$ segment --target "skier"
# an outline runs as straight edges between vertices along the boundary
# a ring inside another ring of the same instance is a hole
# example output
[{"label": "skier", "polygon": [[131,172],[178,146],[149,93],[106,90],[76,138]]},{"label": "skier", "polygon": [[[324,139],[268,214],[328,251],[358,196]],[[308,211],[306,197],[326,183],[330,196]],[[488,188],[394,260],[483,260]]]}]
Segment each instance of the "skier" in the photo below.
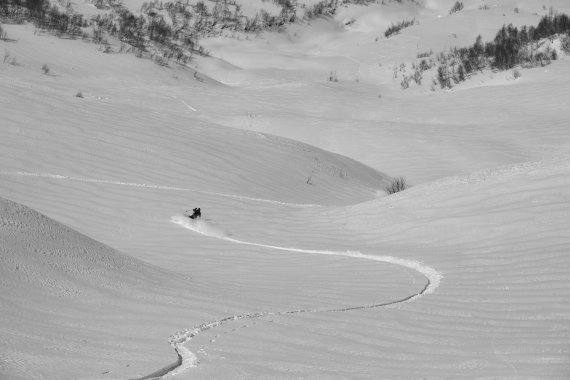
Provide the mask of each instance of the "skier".
[{"label": "skier", "polygon": [[193,212],[191,215],[187,215],[190,213],[188,211],[186,212],[187,216],[191,219],[201,219],[201,212],[200,208],[195,208],[194,207]]}]

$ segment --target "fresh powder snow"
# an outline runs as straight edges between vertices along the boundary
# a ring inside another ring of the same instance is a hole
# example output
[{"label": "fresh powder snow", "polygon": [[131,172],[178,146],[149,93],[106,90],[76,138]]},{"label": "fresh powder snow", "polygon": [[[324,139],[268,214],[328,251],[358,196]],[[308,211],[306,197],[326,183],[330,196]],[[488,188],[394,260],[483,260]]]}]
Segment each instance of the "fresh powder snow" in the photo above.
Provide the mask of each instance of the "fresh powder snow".
[{"label": "fresh powder snow", "polygon": [[[570,379],[570,109],[570,58],[563,48],[563,35],[539,41],[541,51],[557,51],[557,61],[507,70],[483,68],[447,89],[439,87],[436,67],[426,71],[420,84],[401,85],[423,58],[434,59],[451,48],[471,46],[479,35],[489,43],[503,25],[536,26],[544,15],[570,12],[567,0],[464,0],[462,10],[450,13],[455,0],[387,1],[342,3],[333,14],[308,19],[302,16],[317,0],[297,3],[297,20],[279,27],[249,32],[222,29],[198,39],[203,51],[186,63],[157,64],[147,55],[139,58],[112,36],[104,43],[50,34],[31,23],[1,20],[0,117],[0,379],[514,379]],[[239,1],[244,16],[253,17],[262,10],[279,15],[281,4],[255,0]],[[110,11],[88,2],[70,1],[70,10],[90,17]],[[404,177],[411,187],[391,195],[385,190],[396,177]],[[384,31],[403,20],[414,20],[410,26],[387,38]],[[128,0],[122,5],[138,16],[143,1]],[[191,221],[183,212],[200,206],[203,218]]]}]

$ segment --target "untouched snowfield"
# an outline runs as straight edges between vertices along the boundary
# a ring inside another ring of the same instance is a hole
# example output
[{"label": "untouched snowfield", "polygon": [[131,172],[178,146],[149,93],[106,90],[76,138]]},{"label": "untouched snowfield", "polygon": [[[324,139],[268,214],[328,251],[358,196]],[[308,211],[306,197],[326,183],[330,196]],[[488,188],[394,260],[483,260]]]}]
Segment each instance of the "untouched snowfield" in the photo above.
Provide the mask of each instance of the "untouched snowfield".
[{"label": "untouched snowfield", "polygon": [[[412,61],[419,52],[472,44],[478,34],[489,40],[503,24],[535,25],[549,7],[570,14],[568,1],[464,1],[465,10],[449,16],[454,1],[425,0],[421,6],[409,2],[342,6],[336,16],[295,24],[280,33],[209,38],[202,42],[212,56],[196,58],[188,67],[163,67],[128,54],[104,54],[96,44],[35,33],[33,25],[3,25],[10,40],[0,42],[0,54],[11,57],[0,68],[0,379],[399,379],[570,379],[570,60],[567,55],[547,66],[520,70],[522,76],[515,80],[512,72],[484,71],[448,91],[423,86],[402,90],[393,68]],[[414,16],[420,23],[387,40],[382,34],[390,24]],[[388,197],[383,189],[395,176],[405,176],[413,187]],[[182,215],[194,206],[202,209],[203,219],[194,222]],[[339,81],[326,79],[334,71]]]}]

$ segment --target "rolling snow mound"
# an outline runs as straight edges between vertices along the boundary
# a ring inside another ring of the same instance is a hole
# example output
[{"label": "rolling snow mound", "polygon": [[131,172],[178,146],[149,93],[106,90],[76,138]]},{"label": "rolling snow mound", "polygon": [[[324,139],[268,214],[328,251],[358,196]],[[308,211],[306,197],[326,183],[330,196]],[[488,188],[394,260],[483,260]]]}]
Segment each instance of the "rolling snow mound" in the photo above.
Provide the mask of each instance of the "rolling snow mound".
[{"label": "rolling snow mound", "polygon": [[244,241],[232,238],[228,232],[201,219],[196,220],[192,220],[181,215],[171,217],[171,221],[186,228],[206,236],[210,236],[230,242],[238,244],[256,246],[276,250],[303,253],[324,255],[348,257],[387,263],[406,267],[420,273],[425,276],[428,282],[425,288],[415,296],[411,297],[410,300],[424,294],[429,294],[434,292],[441,282],[443,275],[435,269],[414,260],[408,259],[404,259],[391,256],[380,256],[365,254],[358,251],[339,251],[325,250],[303,249],[291,247],[284,247]]},{"label": "rolling snow mound", "polygon": [[122,290],[146,277],[151,272],[157,271],[141,261],[122,254],[107,246],[69,228],[48,217],[25,206],[0,198],[0,282],[4,289],[25,285],[46,294],[62,297],[69,297],[85,295],[95,288],[101,289]]}]

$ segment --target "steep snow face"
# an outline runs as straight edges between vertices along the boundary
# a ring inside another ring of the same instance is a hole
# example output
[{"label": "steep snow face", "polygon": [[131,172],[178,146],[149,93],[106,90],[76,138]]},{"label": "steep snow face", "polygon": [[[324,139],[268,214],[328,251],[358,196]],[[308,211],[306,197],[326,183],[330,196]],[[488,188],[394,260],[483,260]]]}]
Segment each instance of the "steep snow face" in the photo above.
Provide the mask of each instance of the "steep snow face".
[{"label": "steep snow face", "polygon": [[2,226],[2,285],[7,286],[15,281],[52,297],[61,298],[89,297],[90,289],[98,290],[105,289],[116,292],[122,292],[133,286],[133,282],[139,282],[149,274],[150,267],[141,261],[121,254],[104,245],[61,225],[55,221],[28,208],[1,198],[0,202],[1,210],[0,222]]},{"label": "steep snow face", "polygon": [[[120,253],[41,214],[0,197],[0,310],[2,317],[0,355],[3,359],[0,368],[0,376],[7,379],[95,377],[111,372],[115,378],[149,371],[159,364],[147,363],[139,357],[150,345],[157,356],[156,363],[171,361],[171,353],[154,345],[155,340],[163,338],[164,328],[147,318],[153,314],[155,319],[168,310],[172,312],[185,302],[184,297],[177,297],[173,289],[184,287],[191,291],[191,282],[178,274],[171,273]],[[171,322],[165,316],[166,325]]]}]

